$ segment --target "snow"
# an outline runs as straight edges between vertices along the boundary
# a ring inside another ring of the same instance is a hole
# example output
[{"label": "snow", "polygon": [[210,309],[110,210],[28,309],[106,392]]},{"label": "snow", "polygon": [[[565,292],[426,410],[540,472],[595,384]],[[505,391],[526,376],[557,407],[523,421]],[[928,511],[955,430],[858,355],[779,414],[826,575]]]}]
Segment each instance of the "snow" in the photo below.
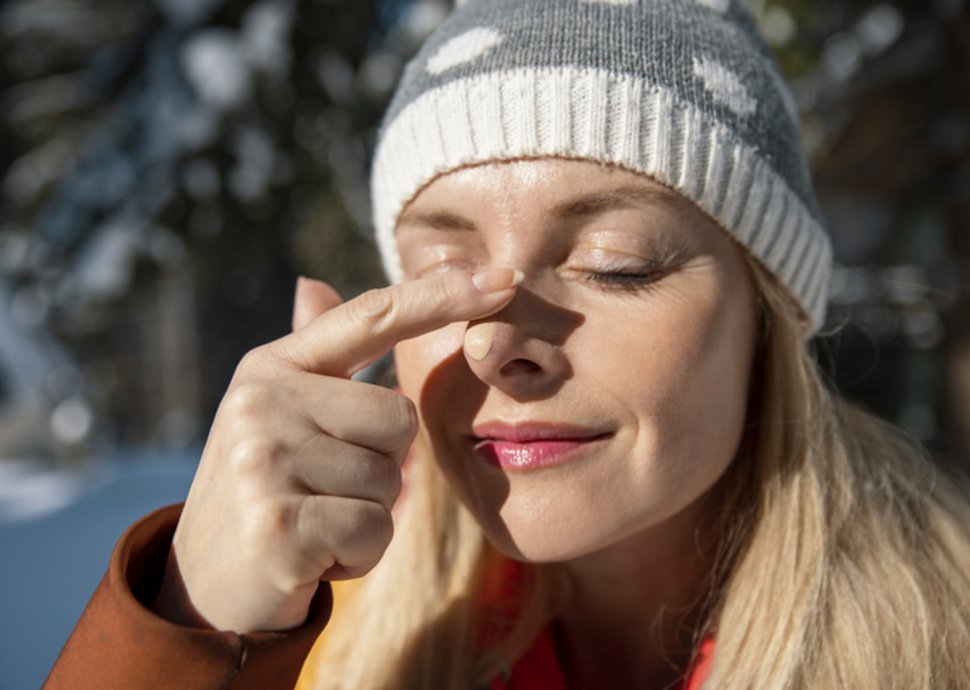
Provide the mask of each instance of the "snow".
[{"label": "snow", "polygon": [[229,110],[249,98],[251,87],[249,68],[245,61],[244,49],[234,31],[222,28],[213,28],[198,32],[187,40],[183,47],[181,58],[186,77],[196,92],[207,104],[220,110]]},{"label": "snow", "polygon": [[0,690],[17,690],[40,687],[68,635],[105,570],[113,544],[128,525],[141,516],[161,506],[183,500],[191,483],[198,451],[183,455],[130,458],[126,463],[114,462],[95,478],[32,472],[4,461],[0,468],[6,472],[0,478],[0,555],[0,619],[5,623],[0,631]]}]

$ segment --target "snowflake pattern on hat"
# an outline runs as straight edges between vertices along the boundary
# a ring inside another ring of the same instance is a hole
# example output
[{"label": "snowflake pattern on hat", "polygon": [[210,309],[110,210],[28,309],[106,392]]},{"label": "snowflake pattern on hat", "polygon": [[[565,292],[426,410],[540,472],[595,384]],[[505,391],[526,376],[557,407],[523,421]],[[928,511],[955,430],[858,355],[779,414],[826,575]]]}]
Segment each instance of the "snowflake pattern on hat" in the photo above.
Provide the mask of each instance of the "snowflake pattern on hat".
[{"label": "snowflake pattern on hat", "polygon": [[702,56],[695,56],[693,60],[693,70],[695,75],[701,79],[716,101],[725,105],[739,116],[745,117],[753,114],[757,108],[757,103],[743,83],[738,75],[717,62]]},{"label": "snowflake pattern on hat", "polygon": [[440,47],[436,53],[427,60],[426,69],[430,75],[438,75],[453,67],[472,61],[481,56],[489,50],[502,42],[503,38],[501,33],[493,29],[487,28],[474,28],[455,37]]}]

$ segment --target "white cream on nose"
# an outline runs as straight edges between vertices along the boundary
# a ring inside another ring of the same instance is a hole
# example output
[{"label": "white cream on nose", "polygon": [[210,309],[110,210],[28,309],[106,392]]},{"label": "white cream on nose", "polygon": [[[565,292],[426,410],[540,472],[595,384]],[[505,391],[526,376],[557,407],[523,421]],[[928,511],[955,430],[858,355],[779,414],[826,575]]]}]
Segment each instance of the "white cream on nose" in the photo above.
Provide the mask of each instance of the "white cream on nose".
[{"label": "white cream on nose", "polygon": [[483,361],[491,349],[495,334],[496,323],[492,322],[485,322],[477,324],[471,325],[466,329],[464,340],[464,350],[467,356],[476,361]]}]

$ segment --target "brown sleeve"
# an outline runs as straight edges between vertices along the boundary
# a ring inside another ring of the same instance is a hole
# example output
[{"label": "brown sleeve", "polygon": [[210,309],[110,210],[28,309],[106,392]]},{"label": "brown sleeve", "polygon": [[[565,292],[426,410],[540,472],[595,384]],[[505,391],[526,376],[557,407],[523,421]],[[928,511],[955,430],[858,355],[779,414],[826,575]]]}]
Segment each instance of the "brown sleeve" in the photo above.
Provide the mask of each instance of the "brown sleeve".
[{"label": "brown sleeve", "polygon": [[307,620],[302,627],[286,632],[241,634],[174,625],[153,613],[143,604],[152,600],[159,586],[181,507],[177,504],[152,513],[130,527],[120,539],[112,555],[109,568],[61,652],[45,684],[44,689],[103,690],[114,688],[129,690],[168,688],[181,690],[244,689],[273,690],[294,687],[306,655],[329,619],[332,603],[331,588],[324,582],[312,602]]}]

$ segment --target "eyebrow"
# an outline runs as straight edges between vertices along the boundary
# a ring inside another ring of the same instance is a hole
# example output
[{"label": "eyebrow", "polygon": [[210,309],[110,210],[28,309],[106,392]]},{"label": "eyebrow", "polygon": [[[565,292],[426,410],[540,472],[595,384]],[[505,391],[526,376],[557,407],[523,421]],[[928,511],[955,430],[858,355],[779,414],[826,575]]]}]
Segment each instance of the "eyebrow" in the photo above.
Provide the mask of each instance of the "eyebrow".
[{"label": "eyebrow", "polygon": [[476,225],[470,220],[459,215],[444,210],[416,211],[409,208],[400,217],[397,225],[397,229],[406,226],[422,226],[437,230],[452,231],[472,231],[476,229]]},{"label": "eyebrow", "polygon": [[630,185],[582,196],[558,205],[553,209],[552,214],[563,220],[570,220],[584,218],[609,210],[634,206],[665,206],[678,210],[683,209],[687,203],[681,196],[664,187],[648,188]]},{"label": "eyebrow", "polygon": [[[666,206],[680,211],[688,204],[681,196],[664,187],[648,188],[631,185],[583,195],[556,205],[550,214],[562,222],[592,217],[605,211],[636,206]],[[437,209],[425,211],[408,209],[401,216],[398,222],[398,228],[406,226],[421,226],[436,230],[449,231],[473,231],[477,229],[474,222],[453,212]]]}]

